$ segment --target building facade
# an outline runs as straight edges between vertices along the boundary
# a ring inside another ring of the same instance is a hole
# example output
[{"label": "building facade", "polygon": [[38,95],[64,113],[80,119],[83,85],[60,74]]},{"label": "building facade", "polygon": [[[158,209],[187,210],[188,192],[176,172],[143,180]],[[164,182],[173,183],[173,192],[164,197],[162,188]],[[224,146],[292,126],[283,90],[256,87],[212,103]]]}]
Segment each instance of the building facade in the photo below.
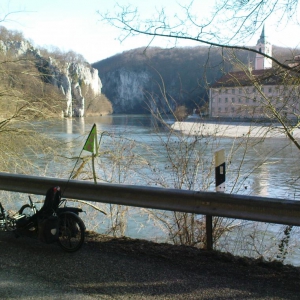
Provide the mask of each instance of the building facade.
[{"label": "building facade", "polygon": [[[267,40],[265,34],[265,28],[263,27],[261,35],[258,41],[257,40],[256,50],[261,53],[265,54],[271,57],[272,55],[272,46]],[[259,70],[272,68],[272,61],[271,59],[264,56],[264,55],[256,53],[255,64],[255,70]]]},{"label": "building facade", "polygon": [[[291,117],[299,114],[299,89],[297,84],[291,84],[291,80],[287,82],[287,77],[282,78],[275,69],[272,69],[272,61],[262,55],[257,53],[255,59],[255,69],[248,68],[246,71],[230,72],[222,77],[209,88],[209,115],[213,117],[238,118],[270,118],[274,113],[273,109],[276,108],[282,115]],[[255,49],[260,52],[272,56],[272,46],[266,40],[264,27]]]}]

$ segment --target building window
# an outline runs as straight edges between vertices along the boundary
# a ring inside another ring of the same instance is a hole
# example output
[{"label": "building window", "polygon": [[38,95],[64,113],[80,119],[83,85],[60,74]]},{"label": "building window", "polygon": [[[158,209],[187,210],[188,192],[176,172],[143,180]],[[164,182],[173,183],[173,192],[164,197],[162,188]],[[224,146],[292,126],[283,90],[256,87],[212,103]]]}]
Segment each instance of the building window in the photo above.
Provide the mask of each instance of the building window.
[{"label": "building window", "polygon": [[272,93],[272,89],[271,86],[268,90],[269,93]]},{"label": "building window", "polygon": [[253,91],[253,93],[256,93],[256,88],[254,86]]},{"label": "building window", "polygon": [[229,111],[228,110],[228,107],[225,107],[225,112]]},{"label": "building window", "polygon": [[219,103],[221,103],[221,98],[219,98]]},{"label": "building window", "polygon": [[235,103],[235,98],[232,98],[232,103]]},{"label": "building window", "polygon": [[221,107],[220,108],[219,106],[218,111],[221,112]]},{"label": "building window", "polygon": [[249,98],[246,98],[246,103],[249,103]]},{"label": "building window", "polygon": [[254,97],[253,100],[253,102],[256,102],[256,97]]},{"label": "building window", "polygon": [[264,92],[264,87],[261,87],[261,92]]},{"label": "building window", "polygon": [[233,108],[232,106],[231,111],[234,112],[235,110],[234,106]]},{"label": "building window", "polygon": [[232,94],[235,94],[235,89],[232,89]]},{"label": "building window", "polygon": [[239,103],[242,103],[242,99],[240,97],[238,100]]},{"label": "building window", "polygon": [[225,98],[225,103],[228,103],[228,98]]},{"label": "building window", "polygon": [[228,89],[225,89],[225,93],[227,94],[228,93]]},{"label": "building window", "polygon": [[242,94],[242,90],[243,89],[239,88],[239,94]]},{"label": "building window", "polygon": [[215,102],[215,98],[213,98],[212,100],[213,104]]}]

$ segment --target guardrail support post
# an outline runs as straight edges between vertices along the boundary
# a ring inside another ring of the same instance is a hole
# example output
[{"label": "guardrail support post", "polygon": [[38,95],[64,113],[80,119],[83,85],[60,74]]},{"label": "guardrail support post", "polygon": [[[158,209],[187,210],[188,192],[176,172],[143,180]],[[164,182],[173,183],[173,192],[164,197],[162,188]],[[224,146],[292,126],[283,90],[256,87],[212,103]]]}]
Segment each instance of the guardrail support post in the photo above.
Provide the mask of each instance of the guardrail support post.
[{"label": "guardrail support post", "polygon": [[213,250],[213,245],[212,228],[212,216],[210,215],[206,215],[206,249],[209,250]]}]

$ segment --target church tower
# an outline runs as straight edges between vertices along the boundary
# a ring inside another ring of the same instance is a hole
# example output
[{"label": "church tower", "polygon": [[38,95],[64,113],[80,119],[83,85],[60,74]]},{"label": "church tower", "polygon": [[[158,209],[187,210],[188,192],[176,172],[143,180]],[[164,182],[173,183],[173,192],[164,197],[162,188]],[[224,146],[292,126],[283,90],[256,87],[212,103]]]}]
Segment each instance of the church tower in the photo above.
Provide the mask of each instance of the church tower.
[{"label": "church tower", "polygon": [[[262,32],[260,37],[258,41],[255,49],[261,53],[268,54],[266,55],[272,56],[272,45],[268,42],[267,41],[265,35],[265,27],[263,26]],[[263,56],[263,55],[256,53],[255,64],[255,70],[258,70],[272,68],[272,60]]]}]

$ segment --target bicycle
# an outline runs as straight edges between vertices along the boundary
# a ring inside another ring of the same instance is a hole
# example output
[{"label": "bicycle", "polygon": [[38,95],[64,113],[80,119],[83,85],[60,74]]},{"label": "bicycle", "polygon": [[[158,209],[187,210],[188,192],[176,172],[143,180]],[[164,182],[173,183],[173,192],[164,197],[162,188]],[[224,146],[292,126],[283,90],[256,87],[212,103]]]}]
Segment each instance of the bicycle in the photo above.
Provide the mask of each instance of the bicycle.
[{"label": "bicycle", "polygon": [[79,217],[79,213],[83,212],[81,208],[62,206],[66,201],[66,199],[61,199],[60,186],[50,188],[47,192],[45,200],[40,210],[36,206],[29,195],[29,204],[24,204],[17,213],[11,215],[5,211],[5,210],[0,202],[0,231],[6,231],[13,232],[16,237],[23,236],[27,236],[39,239],[41,242],[50,243],[57,242],[62,249],[68,252],[74,252],[80,249],[84,243],[85,233],[85,226],[83,220]]}]

